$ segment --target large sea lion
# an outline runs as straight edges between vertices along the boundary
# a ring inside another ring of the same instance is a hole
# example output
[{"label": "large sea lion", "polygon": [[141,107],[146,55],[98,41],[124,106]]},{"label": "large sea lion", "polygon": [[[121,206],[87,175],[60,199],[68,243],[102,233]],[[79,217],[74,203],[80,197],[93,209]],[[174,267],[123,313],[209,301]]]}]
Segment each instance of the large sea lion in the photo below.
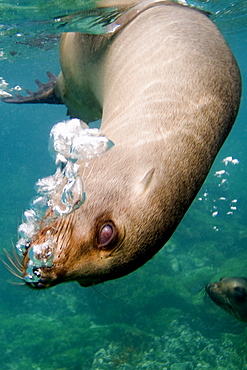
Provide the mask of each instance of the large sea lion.
[{"label": "large sea lion", "polygon": [[[58,218],[39,230],[27,247],[28,252],[35,245],[45,243],[49,235],[55,244],[53,266],[39,268],[39,282],[27,282],[32,288],[47,288],[62,282],[76,280],[83,286],[88,286],[124,276],[147,262],[170,238],[199,190],[219,150],[233,125],[238,111],[241,92],[241,81],[238,66],[222,35],[205,13],[168,1],[140,3],[108,26],[107,35],[91,35],[72,32],[63,34],[61,38],[60,54],[61,72],[57,80],[51,75],[49,83],[44,85],[38,82],[39,90],[27,97],[19,96],[2,100],[15,103],[65,103],[70,115],[88,122],[102,117],[101,131],[115,144],[111,150],[93,161],[83,174],[86,193],[86,202],[68,216]],[[30,254],[25,253],[22,264],[25,277]]]},{"label": "large sea lion", "polygon": [[207,284],[206,291],[211,299],[220,307],[230,314],[234,316],[240,321],[247,322],[247,278],[239,277],[226,277],[219,280],[219,282],[211,283]]}]

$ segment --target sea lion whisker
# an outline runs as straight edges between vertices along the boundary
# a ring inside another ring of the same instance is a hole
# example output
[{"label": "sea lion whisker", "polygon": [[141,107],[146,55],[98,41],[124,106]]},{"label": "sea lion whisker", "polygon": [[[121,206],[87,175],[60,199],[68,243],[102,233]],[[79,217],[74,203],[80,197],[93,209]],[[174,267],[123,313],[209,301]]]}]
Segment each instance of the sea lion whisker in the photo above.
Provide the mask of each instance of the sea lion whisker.
[{"label": "sea lion whisker", "polygon": [[14,257],[16,267],[18,267],[18,270],[21,271],[22,271],[23,264],[22,263],[17,252],[17,250],[13,242],[12,243],[12,247],[13,255],[13,259],[10,254],[9,255],[13,260]]},{"label": "sea lion whisker", "polygon": [[16,255],[12,256],[11,255],[6,249],[3,249],[4,253],[5,254],[7,258],[11,263],[17,270],[21,270],[22,265],[19,260],[17,256]]},{"label": "sea lion whisker", "polygon": [[108,299],[112,299],[112,298],[106,295],[94,286],[91,287],[96,291],[96,292],[100,294],[104,297]]},{"label": "sea lion whisker", "polygon": [[[1,260],[2,262],[11,274],[22,280],[23,280],[23,276],[18,274],[7,262],[2,259]],[[17,270],[20,272],[22,271]]]},{"label": "sea lion whisker", "polygon": [[6,281],[12,285],[20,286],[24,286],[27,284],[25,282],[19,283],[21,282],[17,283],[19,282],[15,282],[8,280]]},{"label": "sea lion whisker", "polygon": [[[2,262],[5,266],[11,273],[15,275],[16,273],[18,277],[21,277],[21,275],[19,275],[18,276],[18,271],[21,274],[22,272],[22,270],[17,267],[12,259],[9,259],[9,257],[7,257],[11,264],[11,265],[7,263],[7,262],[2,259],[1,260]],[[13,266],[13,267],[11,266],[12,264]]]},{"label": "sea lion whisker", "polygon": [[[11,265],[10,265],[5,261],[2,259],[3,264],[7,267],[8,270],[16,276],[21,278],[23,277],[17,274],[18,271],[21,275],[22,273],[22,266],[17,256],[12,257],[8,251],[4,249],[5,256],[6,256]],[[12,267],[13,265],[14,269]]]}]

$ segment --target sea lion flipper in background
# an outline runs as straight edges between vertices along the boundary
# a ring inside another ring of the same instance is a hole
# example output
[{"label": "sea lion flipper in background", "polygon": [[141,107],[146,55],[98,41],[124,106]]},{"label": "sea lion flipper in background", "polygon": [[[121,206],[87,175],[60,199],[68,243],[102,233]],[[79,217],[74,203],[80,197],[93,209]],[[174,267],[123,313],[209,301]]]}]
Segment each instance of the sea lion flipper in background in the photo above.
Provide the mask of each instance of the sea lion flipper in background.
[{"label": "sea lion flipper in background", "polygon": [[30,103],[34,104],[38,103],[59,104],[64,104],[62,100],[56,94],[54,89],[57,81],[57,77],[55,75],[48,71],[47,73],[48,79],[49,77],[49,82],[45,84],[41,83],[39,80],[35,80],[35,81],[39,88],[37,91],[33,92],[27,89],[26,88],[26,92],[30,95],[28,96],[22,96],[21,94],[17,93],[15,97],[10,97],[2,98],[2,101],[6,103],[12,103],[19,104]]},{"label": "sea lion flipper in background", "polygon": [[[23,274],[28,285],[37,289],[47,288],[68,281],[77,281],[85,287],[126,275],[143,265],[161,249],[173,233],[194,199],[205,179],[217,154],[229,133],[237,115],[241,94],[241,79],[239,69],[232,53],[220,32],[207,15],[194,9],[168,1],[156,2],[144,2],[131,9],[110,25],[106,35],[91,35],[72,32],[62,34],[60,45],[60,57],[61,71],[53,90],[68,108],[71,116],[89,123],[101,118],[101,133],[115,144],[109,151],[91,161],[88,167],[85,162],[78,160],[78,179],[82,178],[86,196],[84,202],[71,213],[53,218],[54,207],[50,203],[48,212],[28,242],[21,244]],[[52,265],[32,264],[32,259],[39,246],[49,247],[53,251]],[[38,278],[32,281],[34,275]]]},{"label": "sea lion flipper in background", "polygon": [[[135,5],[131,3],[127,5],[134,6],[128,10],[118,17],[116,21],[113,22],[106,27],[106,31],[107,35],[93,35],[89,34],[87,35],[93,50],[94,48],[97,53],[100,51],[103,52],[104,47],[107,43],[109,39],[115,35],[124,27],[129,23],[141,13],[149,8],[157,5],[161,3],[166,2],[167,5],[172,3],[172,0],[147,0]],[[29,96],[24,96],[18,93],[13,96],[1,98],[2,101],[6,103],[23,104],[37,104],[41,103],[54,104],[64,104],[63,100],[58,91],[56,91],[56,84],[58,77],[52,73],[48,71],[47,74],[49,82],[44,84],[37,80],[35,81],[39,88],[37,91],[33,92],[28,89],[25,89]],[[113,6],[120,7],[120,3],[118,3]],[[86,38],[86,34],[84,34],[85,40]],[[128,6],[125,4],[125,8]]]}]

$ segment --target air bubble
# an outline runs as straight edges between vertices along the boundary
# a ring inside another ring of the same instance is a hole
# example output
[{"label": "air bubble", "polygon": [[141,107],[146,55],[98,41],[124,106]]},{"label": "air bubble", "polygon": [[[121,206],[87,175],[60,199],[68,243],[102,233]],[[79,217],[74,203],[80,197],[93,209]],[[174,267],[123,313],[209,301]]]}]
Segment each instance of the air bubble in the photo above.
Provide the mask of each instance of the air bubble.
[{"label": "air bubble", "polygon": [[38,226],[35,221],[34,223],[23,223],[19,226],[18,231],[20,237],[26,239],[31,239],[34,234],[38,231]]},{"label": "air bubble", "polygon": [[38,268],[39,267],[51,267],[53,262],[54,252],[54,244],[50,238],[45,242],[40,244],[35,244],[29,249],[28,254],[29,258],[32,263],[33,266]]},{"label": "air bubble", "polygon": [[212,217],[216,217],[217,216],[219,212],[217,211],[216,211],[212,213]]},{"label": "air bubble", "polygon": [[56,163],[65,162],[69,159],[75,161],[79,160],[88,161],[98,157],[108,150],[115,144],[111,141],[101,134],[100,130],[96,128],[85,128],[85,123],[77,119],[70,119],[72,120],[60,122],[54,125],[50,133],[50,139],[49,146],[51,154],[55,157]]},{"label": "air bubble", "polygon": [[38,219],[42,219],[45,215],[48,209],[48,198],[44,196],[38,196],[33,199],[30,205],[31,208],[35,213]]},{"label": "air bubble", "polygon": [[[91,160],[99,157],[113,146],[113,142],[101,134],[100,130],[95,128],[90,129],[84,122],[77,119],[71,119],[71,120],[59,122],[53,126],[50,133],[49,148],[52,155],[55,159],[56,165],[61,165],[56,170],[55,174],[38,180],[36,184],[36,190],[38,194],[32,201],[29,209],[24,212],[23,223],[19,226],[18,231],[20,238],[17,243],[16,247],[18,254],[23,255],[28,251],[29,262],[24,280],[31,283],[40,281],[41,275],[41,267],[51,267],[53,263],[55,243],[47,231],[47,239],[44,243],[38,244],[34,244],[29,248],[33,237],[38,233],[41,224],[48,224],[57,217],[62,217],[76,210],[85,200],[86,196],[84,189],[83,181],[80,175],[82,172],[82,166],[87,168]],[[75,162],[79,160],[85,163],[79,165]]]},{"label": "air bubble", "polygon": [[19,256],[24,256],[22,255],[26,252],[30,245],[30,240],[28,239],[20,238],[17,243],[16,246],[17,252]]},{"label": "air bubble", "polygon": [[57,168],[57,169],[54,175],[49,176],[38,180],[36,183],[36,189],[38,193],[42,195],[46,195],[50,196],[52,193],[56,193],[57,190],[61,185],[63,181],[64,176],[63,175],[60,168]]},{"label": "air bubble", "polygon": [[231,156],[229,156],[225,158],[221,161],[225,164],[226,167],[229,163],[232,163],[234,165],[239,164],[240,161],[237,159],[235,159]]}]

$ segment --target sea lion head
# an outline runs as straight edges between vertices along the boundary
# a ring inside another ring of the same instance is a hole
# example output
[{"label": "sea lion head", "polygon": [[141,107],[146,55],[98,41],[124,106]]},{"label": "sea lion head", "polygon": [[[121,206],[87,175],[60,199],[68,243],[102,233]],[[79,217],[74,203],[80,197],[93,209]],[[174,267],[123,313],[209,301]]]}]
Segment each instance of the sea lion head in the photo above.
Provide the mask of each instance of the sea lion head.
[{"label": "sea lion head", "polygon": [[[34,288],[47,288],[68,281],[77,281],[83,286],[89,286],[120,277],[129,273],[145,263],[150,258],[164,245],[165,239],[169,238],[175,226],[173,215],[166,221],[161,196],[161,187],[159,179],[159,170],[152,167],[143,168],[140,163],[140,168],[130,160],[129,154],[118,153],[119,148],[113,147],[110,151],[90,163],[89,167],[83,169],[83,179],[85,187],[86,199],[80,207],[68,215],[59,217],[48,222],[44,219],[36,235],[34,235],[24,255],[22,275],[27,277],[27,271],[30,259],[30,254],[36,245],[45,245],[50,240],[54,247],[52,266],[45,266],[34,269],[34,273],[38,275],[38,281],[26,280],[27,284]],[[113,162],[116,155],[120,160]],[[164,228],[167,230],[164,236]]]},{"label": "sea lion head", "polygon": [[211,283],[207,284],[206,291],[213,302],[214,302],[223,309],[230,314],[236,317],[239,321],[247,322],[247,279],[242,277],[224,277],[226,278],[221,278],[219,282]]}]

